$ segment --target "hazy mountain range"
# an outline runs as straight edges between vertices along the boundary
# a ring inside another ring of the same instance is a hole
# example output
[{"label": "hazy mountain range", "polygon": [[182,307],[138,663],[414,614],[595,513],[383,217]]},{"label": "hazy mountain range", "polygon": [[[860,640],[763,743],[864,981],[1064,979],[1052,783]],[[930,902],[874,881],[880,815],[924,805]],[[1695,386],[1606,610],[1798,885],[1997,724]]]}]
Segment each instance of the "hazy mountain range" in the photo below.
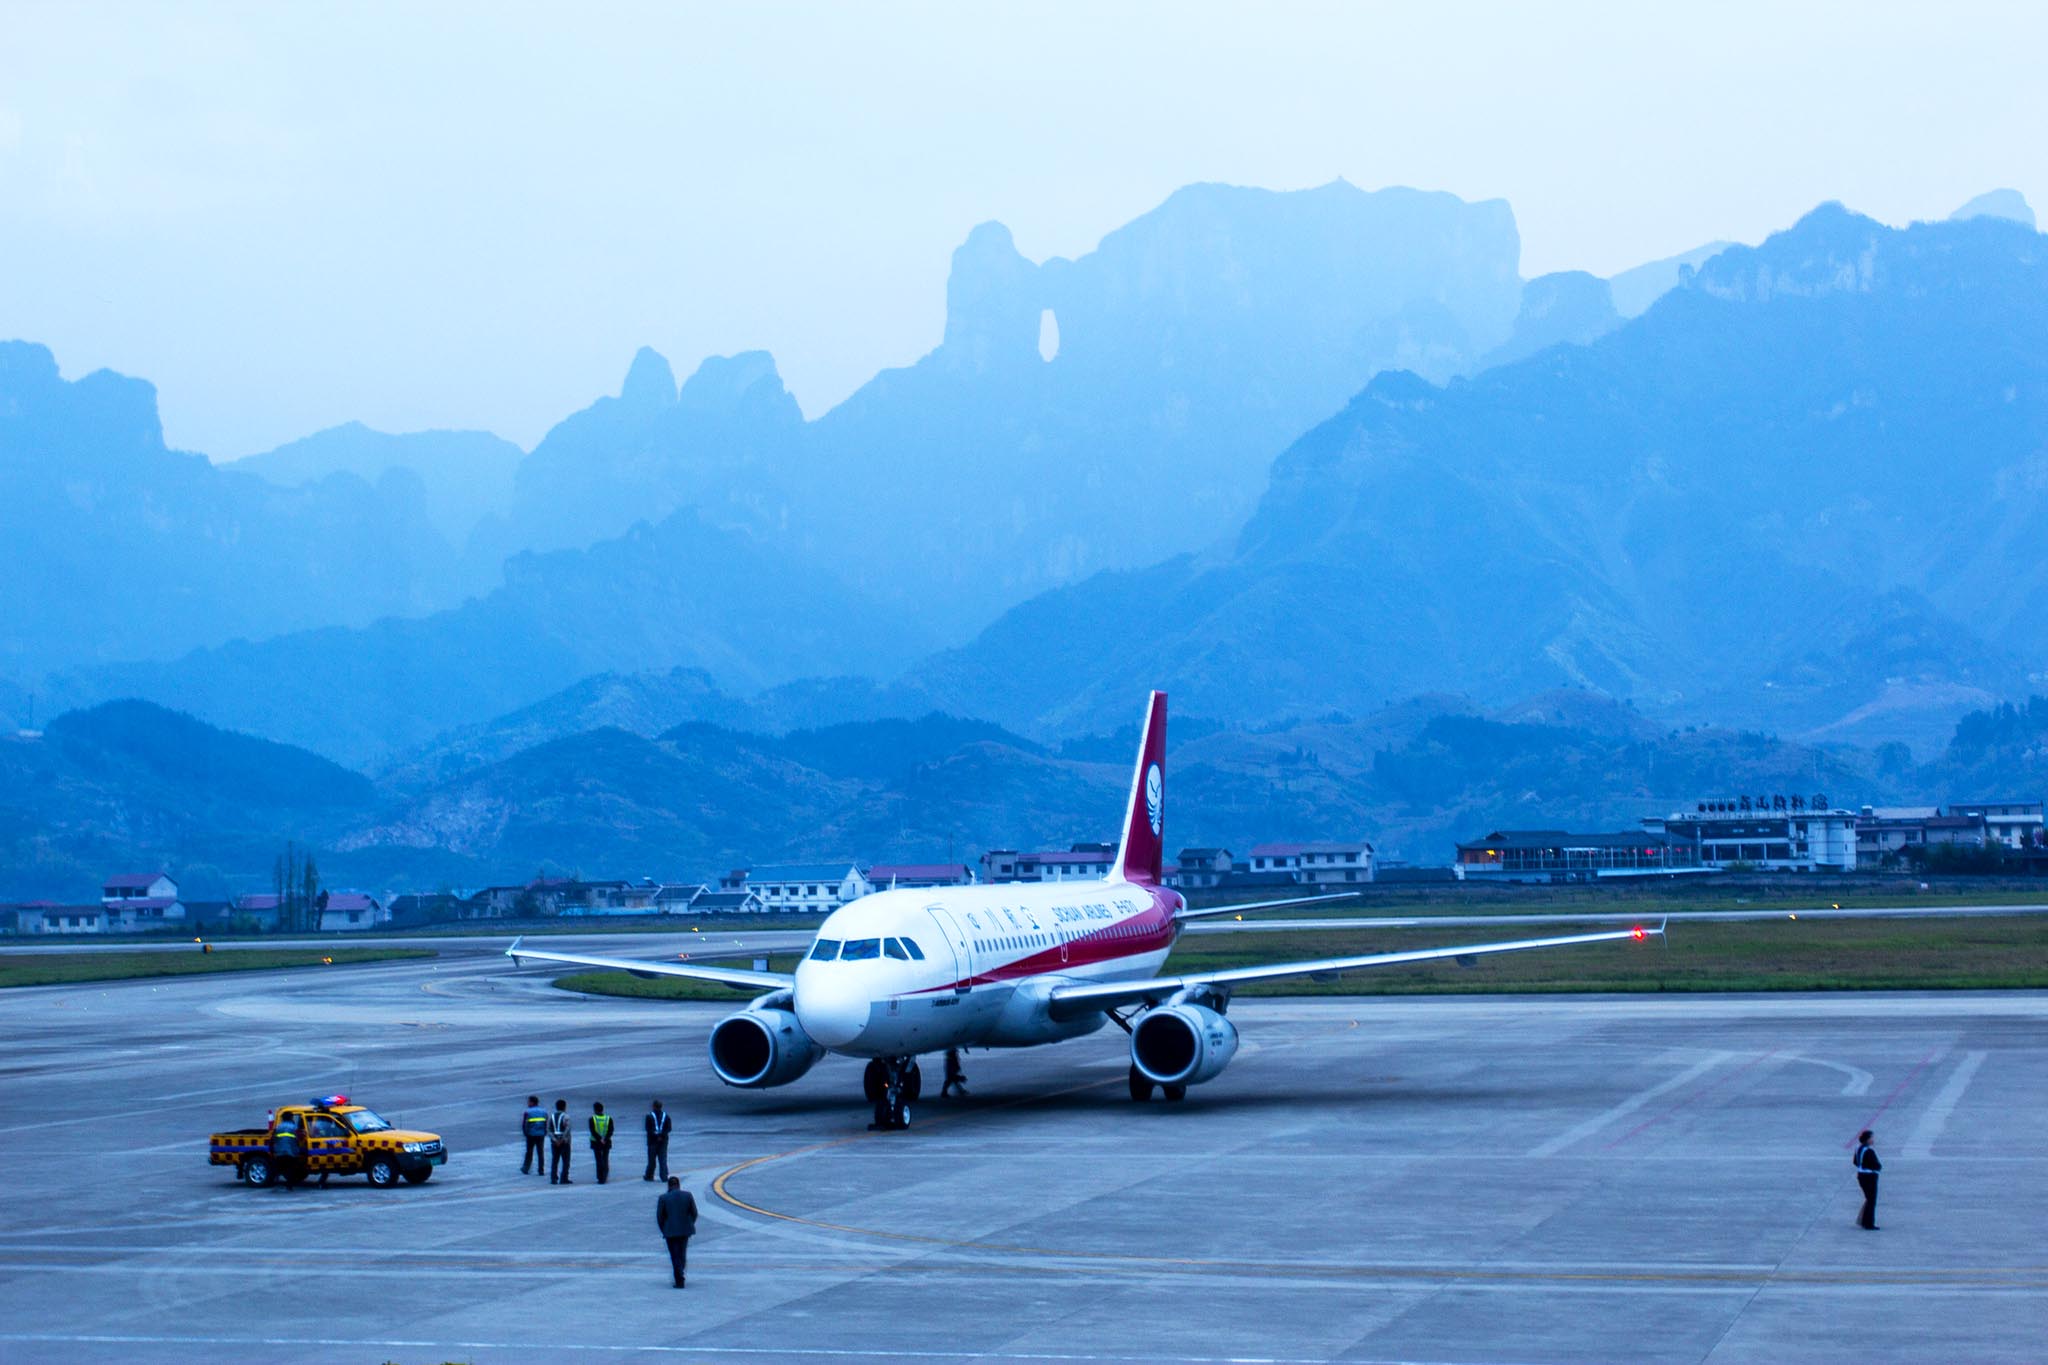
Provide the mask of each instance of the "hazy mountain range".
[{"label": "hazy mountain range", "polygon": [[[1045,746],[988,723],[947,717],[857,722],[774,735],[689,720],[647,734],[610,724],[369,781],[302,750],[229,733],[145,703],[120,702],[60,717],[40,740],[0,739],[0,898],[90,896],[109,869],[171,867],[191,897],[264,889],[271,860],[288,838],[316,849],[328,884],[383,889],[466,887],[551,872],[706,879],[736,865],[790,858],[971,861],[986,847],[1064,847],[1077,840],[1113,839],[1128,781],[1132,736],[1123,730]],[[1903,746],[1819,748],[1726,729],[1665,730],[1597,694],[1569,690],[1489,713],[1458,697],[1421,698],[1369,715],[1242,730],[1184,718],[1173,724],[1169,845],[1220,844],[1244,853],[1252,842],[1301,832],[1371,839],[1385,855],[1443,864],[1454,841],[1504,827],[1624,828],[1712,793],[1822,791],[1851,802],[1941,801],[2048,782],[2048,699],[1967,716],[1944,751],[1917,765]]]},{"label": "hazy mountain range", "polygon": [[[1151,685],[1208,726],[1199,743],[1403,713],[1404,697],[1458,696],[1456,714],[1498,715],[1555,690],[1624,701],[1657,734],[1707,721],[1863,754],[1900,739],[1932,759],[1963,715],[2029,694],[2048,660],[2040,550],[2048,524],[2048,263],[2024,199],[1994,191],[1942,222],[1892,229],[1830,204],[1754,248],[1715,243],[1605,280],[1572,271],[1523,281],[1507,205],[1339,183],[1293,194],[1193,185],[1074,260],[1027,261],[998,223],[978,227],[954,256],[940,345],[807,422],[765,352],[707,359],[684,381],[652,350],[634,356],[620,391],[563,420],[529,455],[476,431],[386,435],[351,423],[225,467],[164,447],[149,385],[104,372],[67,382],[40,346],[0,345],[0,718],[144,697],[236,731],[289,742],[375,777],[375,795],[323,831],[369,856],[390,831],[455,830],[420,811],[471,809],[466,796],[533,763],[565,780],[582,734],[611,732],[609,756],[658,784],[712,781],[672,734],[678,724],[758,737],[941,712],[1002,725],[1004,764],[1056,762],[1071,736],[1119,734]],[[451,868],[542,854],[516,821],[494,842],[445,838]],[[838,832],[825,808],[850,778],[830,775],[817,800],[785,794],[790,822]],[[1386,787],[1362,804],[1332,790],[1331,820],[1392,821]],[[1016,810],[1026,798],[999,764],[984,773]],[[885,781],[846,799],[892,811]]]}]

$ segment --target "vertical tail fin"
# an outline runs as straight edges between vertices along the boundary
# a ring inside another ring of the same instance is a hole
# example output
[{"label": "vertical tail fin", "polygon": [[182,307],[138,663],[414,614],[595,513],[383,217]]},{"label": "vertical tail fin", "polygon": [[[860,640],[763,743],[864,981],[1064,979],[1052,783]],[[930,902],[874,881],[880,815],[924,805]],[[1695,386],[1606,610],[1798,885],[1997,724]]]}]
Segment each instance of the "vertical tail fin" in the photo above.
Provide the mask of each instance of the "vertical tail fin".
[{"label": "vertical tail fin", "polygon": [[1163,868],[1164,791],[1163,769],[1167,698],[1165,692],[1153,691],[1149,697],[1133,782],[1115,863],[1110,874],[1112,879],[1120,878],[1148,885],[1159,885]]}]

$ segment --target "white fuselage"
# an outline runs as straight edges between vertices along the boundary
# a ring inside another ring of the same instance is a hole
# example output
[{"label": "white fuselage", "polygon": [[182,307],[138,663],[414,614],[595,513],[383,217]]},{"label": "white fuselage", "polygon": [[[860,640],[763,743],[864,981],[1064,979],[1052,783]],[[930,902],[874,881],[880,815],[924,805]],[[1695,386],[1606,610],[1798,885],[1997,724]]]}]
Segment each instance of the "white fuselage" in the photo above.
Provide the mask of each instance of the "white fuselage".
[{"label": "white fuselage", "polygon": [[1046,1012],[1044,994],[1060,982],[1142,979],[1157,975],[1176,937],[1181,897],[1172,890],[1119,880],[1042,884],[1013,884],[882,891],[853,902],[826,918],[808,955],[796,968],[792,997],[797,1020],[814,1041],[836,1053],[872,1057],[908,1056],[955,1047],[1027,1046],[1091,1032],[1105,1022],[1101,1013],[1055,1022]]}]

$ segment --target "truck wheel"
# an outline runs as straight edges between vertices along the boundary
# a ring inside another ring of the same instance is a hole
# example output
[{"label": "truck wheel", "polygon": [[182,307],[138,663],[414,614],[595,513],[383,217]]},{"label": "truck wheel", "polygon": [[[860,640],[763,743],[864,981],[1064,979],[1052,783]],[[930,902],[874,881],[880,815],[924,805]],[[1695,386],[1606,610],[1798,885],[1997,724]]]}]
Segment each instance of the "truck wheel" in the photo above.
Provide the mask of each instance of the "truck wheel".
[{"label": "truck wheel", "polygon": [[427,1183],[431,1176],[433,1170],[429,1167],[406,1171],[403,1176],[408,1183],[416,1185]]},{"label": "truck wheel", "polygon": [[274,1173],[270,1159],[265,1155],[253,1155],[243,1159],[240,1168],[242,1177],[251,1187],[262,1188],[267,1187],[272,1181]]},{"label": "truck wheel", "polygon": [[392,1188],[398,1181],[399,1177],[396,1164],[386,1157],[378,1157],[371,1160],[365,1167],[365,1173],[370,1185],[379,1188]]}]

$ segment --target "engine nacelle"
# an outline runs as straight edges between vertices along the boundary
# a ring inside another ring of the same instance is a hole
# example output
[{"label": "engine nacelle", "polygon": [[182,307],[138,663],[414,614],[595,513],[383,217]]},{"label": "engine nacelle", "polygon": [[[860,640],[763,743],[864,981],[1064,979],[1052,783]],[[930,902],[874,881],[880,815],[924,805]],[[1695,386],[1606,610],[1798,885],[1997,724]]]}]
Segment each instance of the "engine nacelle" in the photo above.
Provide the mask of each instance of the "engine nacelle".
[{"label": "engine nacelle", "polygon": [[1160,1085],[1197,1084],[1212,1079],[1222,1071],[1238,1049],[1238,1032],[1224,1015],[1206,1006],[1189,1002],[1161,1006],[1143,1014],[1132,1029],[1131,1060],[1141,1074]]},{"label": "engine nacelle", "polygon": [[791,1010],[757,1005],[719,1021],[710,1034],[708,1046],[712,1070],[726,1084],[741,1088],[766,1088],[785,1085],[803,1076],[824,1054],[824,1050],[808,1036]]}]

